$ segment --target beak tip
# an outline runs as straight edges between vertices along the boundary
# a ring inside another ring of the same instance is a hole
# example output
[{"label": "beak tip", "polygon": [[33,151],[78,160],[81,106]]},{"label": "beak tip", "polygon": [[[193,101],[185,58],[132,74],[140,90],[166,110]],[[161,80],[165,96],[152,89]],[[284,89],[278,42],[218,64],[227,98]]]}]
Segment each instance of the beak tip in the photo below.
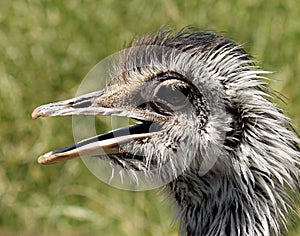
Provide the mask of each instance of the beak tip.
[{"label": "beak tip", "polygon": [[41,164],[46,165],[44,164],[49,164],[52,162],[49,163],[49,160],[52,160],[48,158],[51,156],[52,152],[49,153],[47,153],[39,157],[37,161],[40,165]]},{"label": "beak tip", "polygon": [[35,108],[32,113],[31,115],[32,119],[36,119],[41,116],[39,107],[37,108]]},{"label": "beak tip", "polygon": [[40,156],[37,161],[39,165],[40,164],[45,164],[45,160],[44,156]]}]

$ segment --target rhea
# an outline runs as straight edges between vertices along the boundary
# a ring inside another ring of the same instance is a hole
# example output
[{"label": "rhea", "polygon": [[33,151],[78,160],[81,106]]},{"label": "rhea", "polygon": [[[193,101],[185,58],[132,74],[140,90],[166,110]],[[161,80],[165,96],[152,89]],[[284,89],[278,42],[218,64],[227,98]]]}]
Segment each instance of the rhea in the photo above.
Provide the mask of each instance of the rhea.
[{"label": "rhea", "polygon": [[110,78],[110,82],[103,90],[90,93],[67,100],[44,105],[35,109],[32,114],[33,118],[51,116],[80,115],[111,115],[128,117],[137,120],[137,124],[81,141],[71,146],[44,154],[38,159],[41,164],[49,164],[81,156],[107,159],[136,178],[136,172],[145,173],[146,177],[159,179],[165,183],[164,187],[174,200],[182,235],[212,235],[250,235],[254,236],[280,235],[286,232],[287,224],[296,213],[295,205],[299,196],[299,167],[300,161],[299,140],[294,132],[289,119],[278,106],[272,102],[277,95],[268,86],[267,72],[256,66],[251,57],[242,47],[229,39],[216,33],[186,28],[176,33],[166,30],[160,30],[154,35],[148,35],[135,40],[121,54],[120,59],[107,74]]}]

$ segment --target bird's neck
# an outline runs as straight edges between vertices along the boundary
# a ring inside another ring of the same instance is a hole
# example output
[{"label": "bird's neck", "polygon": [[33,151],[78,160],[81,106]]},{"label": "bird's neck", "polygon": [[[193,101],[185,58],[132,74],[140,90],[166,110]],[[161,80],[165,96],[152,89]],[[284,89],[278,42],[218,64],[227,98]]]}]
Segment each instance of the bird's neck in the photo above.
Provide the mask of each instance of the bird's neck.
[{"label": "bird's neck", "polygon": [[[228,176],[220,176],[209,174],[205,176],[189,176],[189,178],[179,176],[174,182],[170,183],[171,191],[176,201],[178,208],[178,216],[180,221],[182,234],[190,236],[199,236],[203,235],[208,236],[231,235],[270,235],[270,228],[279,226],[276,217],[272,218],[272,210],[265,201],[261,201],[261,196],[255,195],[258,194],[250,189],[240,189],[237,184],[229,180]],[[274,235],[277,235],[277,231]]]}]

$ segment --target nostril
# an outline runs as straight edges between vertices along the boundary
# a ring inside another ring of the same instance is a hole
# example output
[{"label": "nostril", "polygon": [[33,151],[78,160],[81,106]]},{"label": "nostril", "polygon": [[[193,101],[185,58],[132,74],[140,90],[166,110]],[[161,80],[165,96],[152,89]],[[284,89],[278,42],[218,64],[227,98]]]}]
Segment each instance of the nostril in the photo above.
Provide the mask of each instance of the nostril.
[{"label": "nostril", "polygon": [[74,108],[84,108],[88,107],[92,105],[91,101],[81,101],[83,102],[75,103],[74,102],[70,105]]}]

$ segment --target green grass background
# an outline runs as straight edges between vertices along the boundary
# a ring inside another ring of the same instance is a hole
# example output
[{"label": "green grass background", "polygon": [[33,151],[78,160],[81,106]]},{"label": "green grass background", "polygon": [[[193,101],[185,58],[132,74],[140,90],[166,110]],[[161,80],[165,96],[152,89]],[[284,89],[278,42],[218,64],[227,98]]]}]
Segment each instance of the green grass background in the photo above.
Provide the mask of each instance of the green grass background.
[{"label": "green grass background", "polygon": [[[177,0],[153,1],[82,1],[78,0],[56,1],[21,0],[11,1],[5,0],[0,2],[0,182],[0,235],[177,235],[178,225],[172,222],[172,211],[169,202],[162,203],[164,198],[155,191],[143,192],[128,192],[112,188],[101,182],[93,176],[79,159],[51,166],[39,166],[36,161],[39,155],[52,149],[73,143],[71,117],[31,120],[31,111],[38,105],[74,96],[81,81],[88,71],[103,58],[121,49],[125,41],[129,42],[135,36],[150,32],[154,32],[162,25],[169,25],[179,29],[184,26],[191,25],[204,29],[212,29],[222,33],[243,44],[264,69],[277,72],[271,77],[277,79],[271,86],[286,96],[285,112],[293,119],[298,132],[300,124],[300,2],[295,0],[245,0],[217,1],[213,0],[189,1]],[[288,235],[300,235],[300,220],[292,229]],[[103,130],[109,130],[109,124],[103,124]]]}]

